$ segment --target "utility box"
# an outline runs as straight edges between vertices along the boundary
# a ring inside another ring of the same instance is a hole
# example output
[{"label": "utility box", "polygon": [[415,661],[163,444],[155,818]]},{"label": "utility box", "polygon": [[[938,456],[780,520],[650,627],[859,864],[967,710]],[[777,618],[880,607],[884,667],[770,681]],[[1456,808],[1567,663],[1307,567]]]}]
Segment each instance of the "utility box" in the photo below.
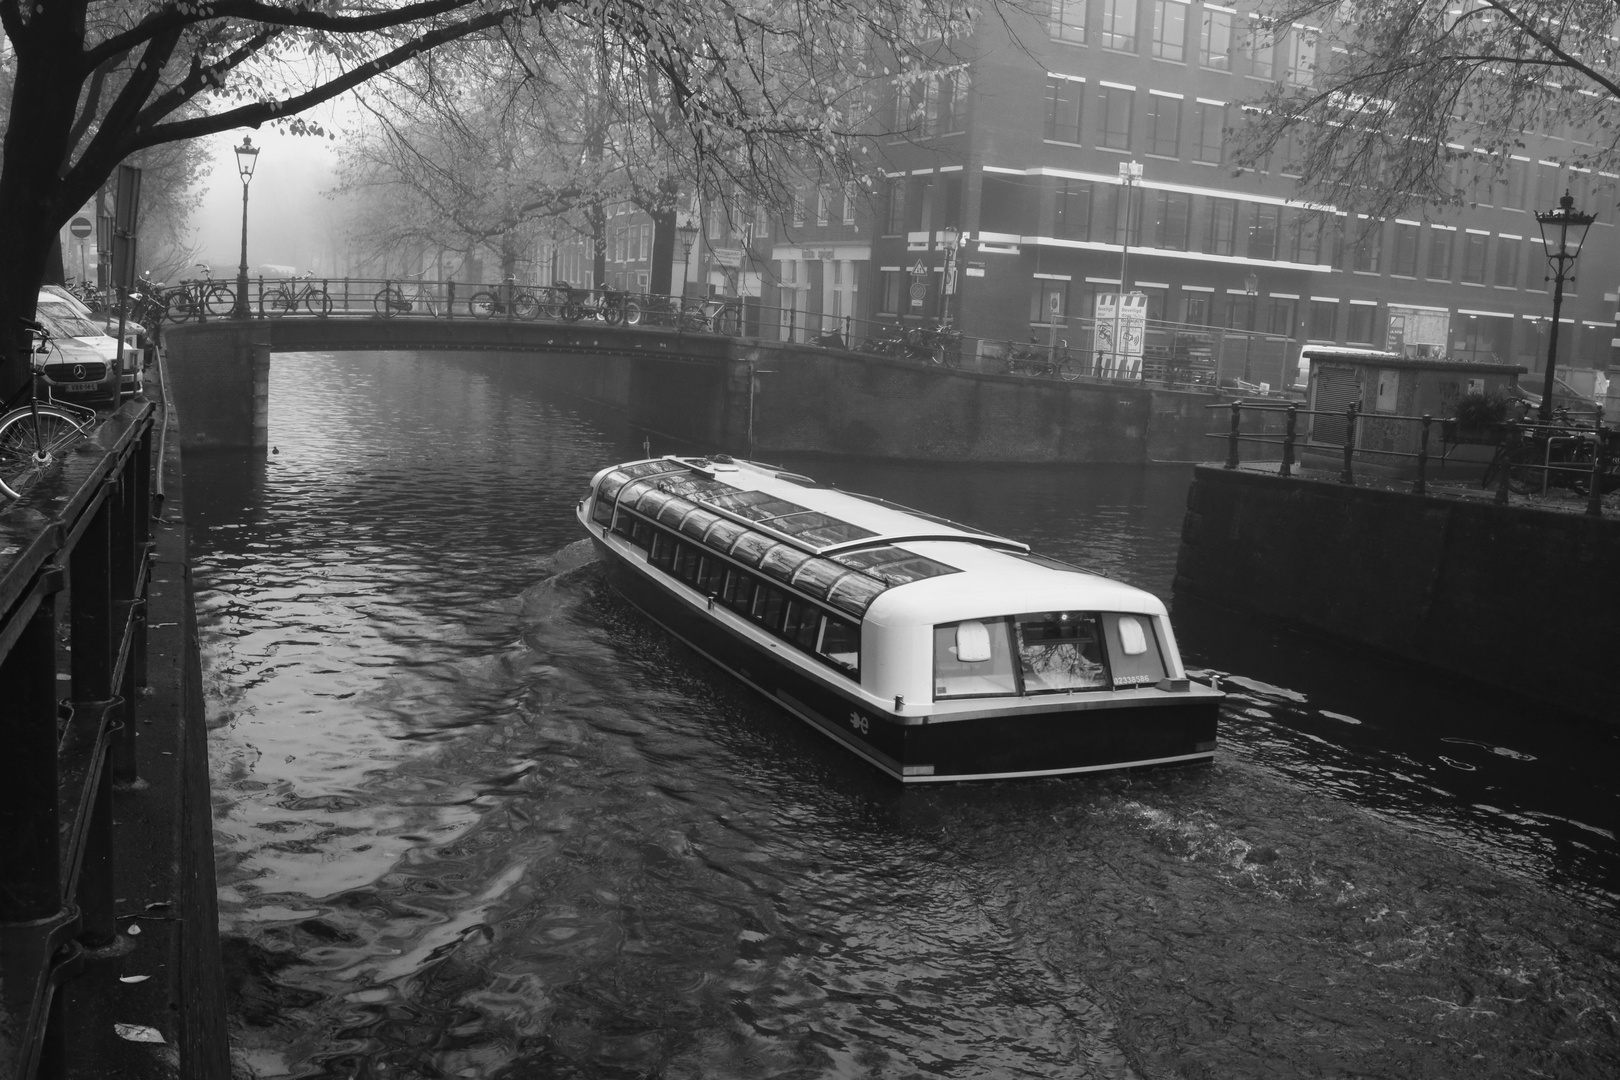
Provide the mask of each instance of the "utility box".
[{"label": "utility box", "polygon": [[1416,454],[1420,446],[1422,425],[1413,418],[1432,416],[1430,451],[1439,453],[1439,421],[1453,416],[1460,396],[1475,391],[1515,396],[1523,367],[1499,364],[1418,359],[1361,350],[1336,350],[1314,346],[1310,349],[1306,407],[1314,412],[1305,428],[1307,442],[1316,446],[1342,448],[1346,432],[1345,412],[1353,402],[1358,408],[1356,446],[1362,450],[1391,452],[1390,465],[1399,469],[1403,463],[1400,454]]}]

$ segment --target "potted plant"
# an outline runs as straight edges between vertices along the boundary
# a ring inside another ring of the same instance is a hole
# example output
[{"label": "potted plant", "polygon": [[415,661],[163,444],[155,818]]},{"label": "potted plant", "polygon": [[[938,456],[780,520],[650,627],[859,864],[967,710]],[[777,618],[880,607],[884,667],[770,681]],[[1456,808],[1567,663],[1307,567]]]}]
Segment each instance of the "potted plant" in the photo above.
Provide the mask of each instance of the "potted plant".
[{"label": "potted plant", "polygon": [[1453,417],[1442,421],[1442,437],[1445,442],[1495,444],[1501,425],[1508,419],[1509,403],[1507,396],[1497,391],[1470,391],[1457,399]]}]

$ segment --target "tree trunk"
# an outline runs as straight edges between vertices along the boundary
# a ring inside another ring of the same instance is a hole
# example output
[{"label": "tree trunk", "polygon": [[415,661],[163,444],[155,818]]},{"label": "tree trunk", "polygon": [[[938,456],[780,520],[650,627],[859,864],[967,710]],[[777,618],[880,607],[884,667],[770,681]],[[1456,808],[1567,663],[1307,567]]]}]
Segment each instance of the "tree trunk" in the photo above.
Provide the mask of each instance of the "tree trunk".
[{"label": "tree trunk", "polygon": [[592,278],[586,285],[593,288],[606,282],[607,277],[606,268],[607,241],[606,234],[606,218],[605,209],[601,203],[593,201],[588,210],[588,217],[591,233],[593,255]]},{"label": "tree trunk", "polygon": [[652,268],[649,289],[653,294],[668,295],[677,292],[673,287],[673,265],[676,248],[676,211],[672,208],[651,213],[655,230],[651,258]]}]

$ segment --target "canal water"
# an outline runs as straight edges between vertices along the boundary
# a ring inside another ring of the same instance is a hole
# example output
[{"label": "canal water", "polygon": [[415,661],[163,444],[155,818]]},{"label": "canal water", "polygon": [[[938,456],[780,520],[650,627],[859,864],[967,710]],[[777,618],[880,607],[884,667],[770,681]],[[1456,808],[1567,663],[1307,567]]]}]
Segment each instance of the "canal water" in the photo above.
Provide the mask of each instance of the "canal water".
[{"label": "canal water", "polygon": [[[190,457],[185,474],[209,710],[219,885],[235,1051],[243,1077],[1612,1077],[1620,1074],[1620,793],[1614,735],[1372,656],[1177,600],[1174,615],[1187,659],[1228,689],[1214,766],[1139,774],[903,789],[709,667],[617,598],[591,560],[571,510],[597,467],[640,454],[643,436],[612,415],[533,387],[512,365],[474,356],[278,354],[272,367],[269,457]],[[797,471],[990,528],[1170,598],[1187,468],[976,468],[818,459],[783,462]]]}]

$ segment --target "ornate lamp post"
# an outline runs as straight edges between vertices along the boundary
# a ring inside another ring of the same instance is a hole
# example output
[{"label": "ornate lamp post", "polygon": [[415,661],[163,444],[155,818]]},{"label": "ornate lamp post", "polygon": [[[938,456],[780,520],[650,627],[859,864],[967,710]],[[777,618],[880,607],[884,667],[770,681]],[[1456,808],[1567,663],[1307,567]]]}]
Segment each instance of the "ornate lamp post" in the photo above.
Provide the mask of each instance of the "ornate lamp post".
[{"label": "ornate lamp post", "polygon": [[683,297],[687,294],[687,285],[691,277],[691,256],[694,245],[699,232],[699,227],[693,219],[686,217],[676,228],[677,237],[684,247],[683,273],[681,293]]},{"label": "ornate lamp post", "polygon": [[237,279],[235,317],[245,319],[252,317],[248,299],[247,235],[248,191],[260,150],[252,145],[250,137],[244,136],[243,144],[234,149],[243,188],[243,202],[240,265]]},{"label": "ornate lamp post", "polygon": [[1539,410],[1539,418],[1544,423],[1551,422],[1556,354],[1559,329],[1559,316],[1565,279],[1573,277],[1566,272],[1579,255],[1588,230],[1596,216],[1574,209],[1574,200],[1567,190],[1555,210],[1536,213],[1535,217],[1541,230],[1546,256],[1553,271],[1554,289],[1552,315],[1542,399]]}]

